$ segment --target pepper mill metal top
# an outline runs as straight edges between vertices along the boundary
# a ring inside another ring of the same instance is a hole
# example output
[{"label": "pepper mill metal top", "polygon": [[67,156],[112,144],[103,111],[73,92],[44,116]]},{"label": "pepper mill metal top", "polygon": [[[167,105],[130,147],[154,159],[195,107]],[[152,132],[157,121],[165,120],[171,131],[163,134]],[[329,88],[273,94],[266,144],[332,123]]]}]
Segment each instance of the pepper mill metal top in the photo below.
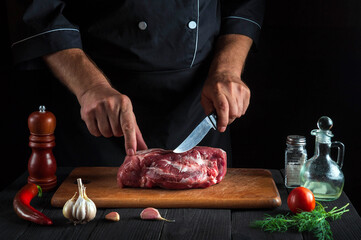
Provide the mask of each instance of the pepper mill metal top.
[{"label": "pepper mill metal top", "polygon": [[44,105],[40,105],[42,106],[39,106],[39,112],[44,113],[46,111],[46,107]]}]

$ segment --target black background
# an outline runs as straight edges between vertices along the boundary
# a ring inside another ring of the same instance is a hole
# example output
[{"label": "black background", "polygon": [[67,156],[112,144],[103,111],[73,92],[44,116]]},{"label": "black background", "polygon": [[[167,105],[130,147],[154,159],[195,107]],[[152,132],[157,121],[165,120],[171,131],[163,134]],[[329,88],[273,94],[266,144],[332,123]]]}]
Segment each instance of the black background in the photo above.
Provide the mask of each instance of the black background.
[{"label": "black background", "polygon": [[[251,103],[246,115],[231,125],[234,167],[247,167],[280,169],[284,167],[284,155],[286,136],[293,134],[305,135],[307,139],[307,149],[309,157],[313,156],[314,146],[314,137],[310,135],[310,131],[316,128],[316,123],[319,117],[326,115],[333,119],[334,125],[332,130],[335,136],[333,140],[344,142],[346,149],[343,171],[345,175],[345,191],[358,211],[361,212],[361,158],[361,2],[348,0],[342,1],[331,0],[297,1],[281,0],[279,1],[268,1],[261,37],[257,50],[251,52],[248,58],[243,78],[251,90]],[[1,30],[5,35],[0,38],[1,121],[1,158],[0,189],[4,188],[27,169],[27,162],[31,152],[28,143],[27,117],[42,104],[51,105],[52,97],[49,90],[54,83],[50,74],[43,71],[17,72],[12,69],[11,62],[10,41],[7,34],[7,9],[2,5],[0,11]],[[54,136],[62,129],[57,128]],[[54,152],[56,158],[56,146]]]}]

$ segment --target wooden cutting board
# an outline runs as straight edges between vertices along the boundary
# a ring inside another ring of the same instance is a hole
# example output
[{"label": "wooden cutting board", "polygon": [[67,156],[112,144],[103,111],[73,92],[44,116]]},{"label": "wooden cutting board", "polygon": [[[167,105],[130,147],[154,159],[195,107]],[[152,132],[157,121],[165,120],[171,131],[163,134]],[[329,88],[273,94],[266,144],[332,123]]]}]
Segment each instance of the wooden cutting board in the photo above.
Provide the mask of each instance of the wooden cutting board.
[{"label": "wooden cutting board", "polygon": [[223,181],[215,185],[205,189],[172,190],[158,189],[122,188],[117,187],[116,176],[119,167],[81,167],[73,170],[71,173],[56,191],[51,200],[52,207],[63,207],[66,201],[72,197],[77,190],[76,179],[81,177],[86,189],[88,197],[93,200],[98,208],[128,208],[137,207],[141,208],[145,207],[168,208],[274,208],[281,205],[280,195],[274,182],[270,171],[263,169],[253,169],[229,168]]}]

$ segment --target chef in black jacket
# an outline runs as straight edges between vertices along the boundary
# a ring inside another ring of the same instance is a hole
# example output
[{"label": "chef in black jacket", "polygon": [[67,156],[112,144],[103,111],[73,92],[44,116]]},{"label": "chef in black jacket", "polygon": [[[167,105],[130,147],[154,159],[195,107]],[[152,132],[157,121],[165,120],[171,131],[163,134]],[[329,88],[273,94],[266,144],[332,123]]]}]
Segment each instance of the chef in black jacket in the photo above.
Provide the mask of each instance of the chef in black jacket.
[{"label": "chef in black jacket", "polygon": [[237,1],[215,0],[162,0],[158,1],[140,0],[94,0],[90,1],[72,0],[36,0],[32,1],[8,0],[11,45],[15,66],[19,69],[35,69],[48,66],[56,78],[67,87],[76,99],[66,100],[66,94],[54,94],[54,100],[59,102],[55,111],[58,120],[56,153],[62,155],[60,165],[119,165],[126,154],[133,155],[138,150],[153,148],[173,149],[184,140],[197,124],[209,113],[216,110],[218,117],[218,131],[211,131],[199,145],[220,147],[226,150],[230,160],[230,138],[228,125],[246,113],[250,98],[250,90],[241,79],[241,74],[247,55],[252,44],[257,41],[260,32],[264,9],[264,0],[241,0]]}]

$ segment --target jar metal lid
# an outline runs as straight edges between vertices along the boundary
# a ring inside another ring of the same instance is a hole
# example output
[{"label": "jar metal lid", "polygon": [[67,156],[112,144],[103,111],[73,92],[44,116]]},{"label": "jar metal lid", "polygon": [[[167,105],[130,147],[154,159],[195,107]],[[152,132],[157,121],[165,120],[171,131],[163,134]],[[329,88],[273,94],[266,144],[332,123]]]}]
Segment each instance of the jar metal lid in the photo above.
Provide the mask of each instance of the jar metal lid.
[{"label": "jar metal lid", "polygon": [[287,138],[286,143],[290,145],[296,145],[301,146],[306,145],[306,138],[304,136],[296,135],[291,135],[287,136]]}]

